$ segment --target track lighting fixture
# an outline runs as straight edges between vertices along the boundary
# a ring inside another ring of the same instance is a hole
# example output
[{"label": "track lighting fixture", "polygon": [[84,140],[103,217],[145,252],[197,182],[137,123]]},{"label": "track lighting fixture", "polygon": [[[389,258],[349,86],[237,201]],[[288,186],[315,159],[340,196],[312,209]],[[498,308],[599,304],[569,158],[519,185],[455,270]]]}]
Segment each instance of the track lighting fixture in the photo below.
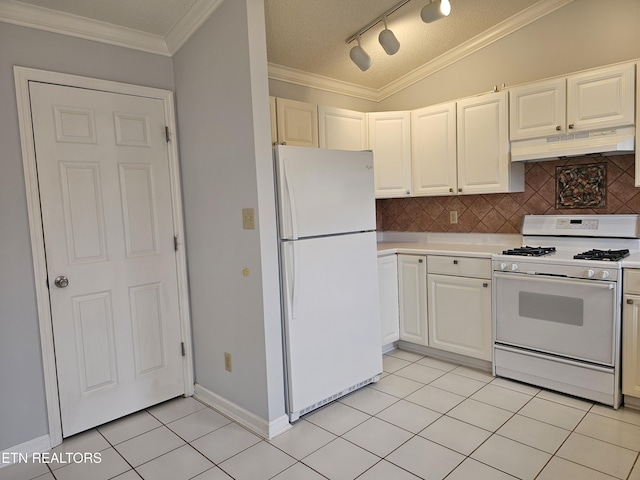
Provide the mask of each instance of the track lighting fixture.
[{"label": "track lighting fixture", "polygon": [[[401,0],[401,1],[371,22],[346,40],[347,45],[357,40],[357,45],[350,49],[350,57],[355,64],[363,71],[368,70],[374,61],[362,47],[360,41],[360,36],[369,30],[380,22],[384,22],[384,28],[380,33],[378,38],[380,44],[388,55],[394,55],[399,51],[400,43],[396,36],[387,26],[387,17],[409,2],[411,0]],[[430,23],[444,17],[449,15],[451,11],[450,0],[430,0],[428,4],[423,7],[420,14],[422,19],[425,23]]]},{"label": "track lighting fixture", "polygon": [[354,46],[350,51],[350,57],[355,64],[361,69],[359,70],[366,71],[370,67],[372,63],[372,59],[367,53],[361,46],[360,41],[360,37],[358,34],[357,41],[358,45]]},{"label": "track lighting fixture", "polygon": [[449,0],[440,0],[439,2],[436,0],[431,0],[429,4],[422,8],[421,12],[421,16],[422,20],[426,23],[430,23],[440,19],[446,17],[450,14],[451,10],[451,5]]},{"label": "track lighting fixture", "polygon": [[393,55],[399,51],[400,45],[398,40],[392,31],[388,29],[387,24],[387,19],[388,18],[384,17],[384,24],[385,28],[380,32],[379,37],[379,42],[385,51],[389,55]]}]

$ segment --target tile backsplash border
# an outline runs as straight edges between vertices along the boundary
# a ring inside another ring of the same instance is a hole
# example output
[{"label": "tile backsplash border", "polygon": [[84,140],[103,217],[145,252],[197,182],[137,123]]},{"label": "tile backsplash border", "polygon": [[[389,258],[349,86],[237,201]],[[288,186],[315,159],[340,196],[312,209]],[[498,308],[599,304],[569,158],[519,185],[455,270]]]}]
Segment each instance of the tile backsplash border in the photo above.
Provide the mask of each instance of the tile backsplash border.
[{"label": "tile backsplash border", "polygon": [[[635,154],[604,157],[579,157],[562,160],[526,163],[525,168],[525,192],[505,194],[469,195],[383,199],[376,200],[377,231],[419,232],[486,233],[516,234],[521,232],[522,219],[525,214],[617,214],[640,213],[640,188],[635,188]],[[607,163],[606,207],[596,209],[555,209],[556,189],[555,167],[591,164]],[[458,223],[450,224],[450,211],[457,211]]]}]

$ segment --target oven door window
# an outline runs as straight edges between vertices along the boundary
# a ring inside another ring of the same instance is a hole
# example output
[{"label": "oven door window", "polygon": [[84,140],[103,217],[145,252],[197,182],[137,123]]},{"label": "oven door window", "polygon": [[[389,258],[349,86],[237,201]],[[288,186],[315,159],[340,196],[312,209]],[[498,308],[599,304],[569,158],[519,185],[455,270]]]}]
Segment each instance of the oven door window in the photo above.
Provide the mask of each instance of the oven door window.
[{"label": "oven door window", "polygon": [[570,358],[585,360],[606,365],[613,365],[615,330],[619,317],[616,311],[617,290],[615,283],[536,276],[495,274],[494,278],[496,323],[496,342],[560,355]]}]

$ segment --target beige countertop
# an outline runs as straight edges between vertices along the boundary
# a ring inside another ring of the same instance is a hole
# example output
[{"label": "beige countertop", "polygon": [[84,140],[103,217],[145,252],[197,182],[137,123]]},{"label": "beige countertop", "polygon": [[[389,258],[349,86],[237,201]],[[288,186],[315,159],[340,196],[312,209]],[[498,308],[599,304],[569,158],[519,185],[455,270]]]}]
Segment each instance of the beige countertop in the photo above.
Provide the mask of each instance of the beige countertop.
[{"label": "beige countertop", "polygon": [[623,268],[640,268],[640,253],[635,253],[637,254],[632,254],[628,257],[622,260],[622,264]]},{"label": "beige countertop", "polygon": [[[394,254],[438,255],[463,256],[469,257],[490,258],[493,253],[498,253],[514,245],[496,244],[437,243],[425,242],[424,243],[418,242],[414,243],[408,242],[378,242],[378,256],[382,256]],[[640,267],[640,258],[638,264]]]}]

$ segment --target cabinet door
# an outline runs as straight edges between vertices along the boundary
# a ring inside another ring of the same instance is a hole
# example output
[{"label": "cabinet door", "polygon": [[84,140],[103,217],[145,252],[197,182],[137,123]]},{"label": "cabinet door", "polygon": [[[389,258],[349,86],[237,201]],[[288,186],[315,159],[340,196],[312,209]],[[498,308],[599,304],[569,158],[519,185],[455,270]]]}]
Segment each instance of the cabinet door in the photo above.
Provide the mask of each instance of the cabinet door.
[{"label": "cabinet door", "polygon": [[629,395],[635,397],[640,397],[640,295],[633,295],[625,294],[623,302],[623,326],[622,337],[623,341],[622,350],[623,354],[622,367],[622,394]]},{"label": "cabinet door", "polygon": [[317,106],[312,104],[286,99],[276,98],[277,131],[278,143],[283,144],[297,146],[318,147]]},{"label": "cabinet door", "polygon": [[428,345],[427,322],[427,300],[426,277],[426,257],[414,255],[398,255],[399,310],[400,314],[400,340],[424,345]]},{"label": "cabinet door", "polygon": [[369,142],[370,148],[374,154],[375,189],[377,198],[405,197],[410,195],[411,181],[411,152],[410,129],[410,112],[379,112],[368,114]]},{"label": "cabinet door", "polygon": [[366,150],[368,147],[366,113],[331,107],[318,106],[318,113],[319,143],[320,148],[347,150]]},{"label": "cabinet door", "polygon": [[634,113],[635,99],[635,64],[629,64],[604,68],[567,77],[567,113],[568,131],[581,131],[612,127],[633,125],[635,117]]},{"label": "cabinet door", "polygon": [[499,92],[462,100],[457,103],[458,193],[465,194],[498,193],[524,191],[524,166],[520,163],[511,164],[509,154],[507,92]]},{"label": "cabinet door", "polygon": [[518,140],[545,137],[564,133],[566,129],[566,80],[562,78],[548,81],[540,82],[511,89],[509,93],[510,99],[510,140]]},{"label": "cabinet door", "polygon": [[382,346],[395,342],[399,339],[399,311],[398,268],[396,255],[390,255],[378,258],[379,293],[380,297],[380,307],[382,332]]},{"label": "cabinet door", "polygon": [[467,278],[433,274],[428,274],[429,320],[429,346],[440,349],[488,361],[492,361],[491,306],[491,281],[487,279]]},{"label": "cabinet door", "polygon": [[412,194],[416,196],[439,195],[454,195],[457,190],[456,145],[456,103],[450,103],[416,110],[411,113],[412,177]]}]

